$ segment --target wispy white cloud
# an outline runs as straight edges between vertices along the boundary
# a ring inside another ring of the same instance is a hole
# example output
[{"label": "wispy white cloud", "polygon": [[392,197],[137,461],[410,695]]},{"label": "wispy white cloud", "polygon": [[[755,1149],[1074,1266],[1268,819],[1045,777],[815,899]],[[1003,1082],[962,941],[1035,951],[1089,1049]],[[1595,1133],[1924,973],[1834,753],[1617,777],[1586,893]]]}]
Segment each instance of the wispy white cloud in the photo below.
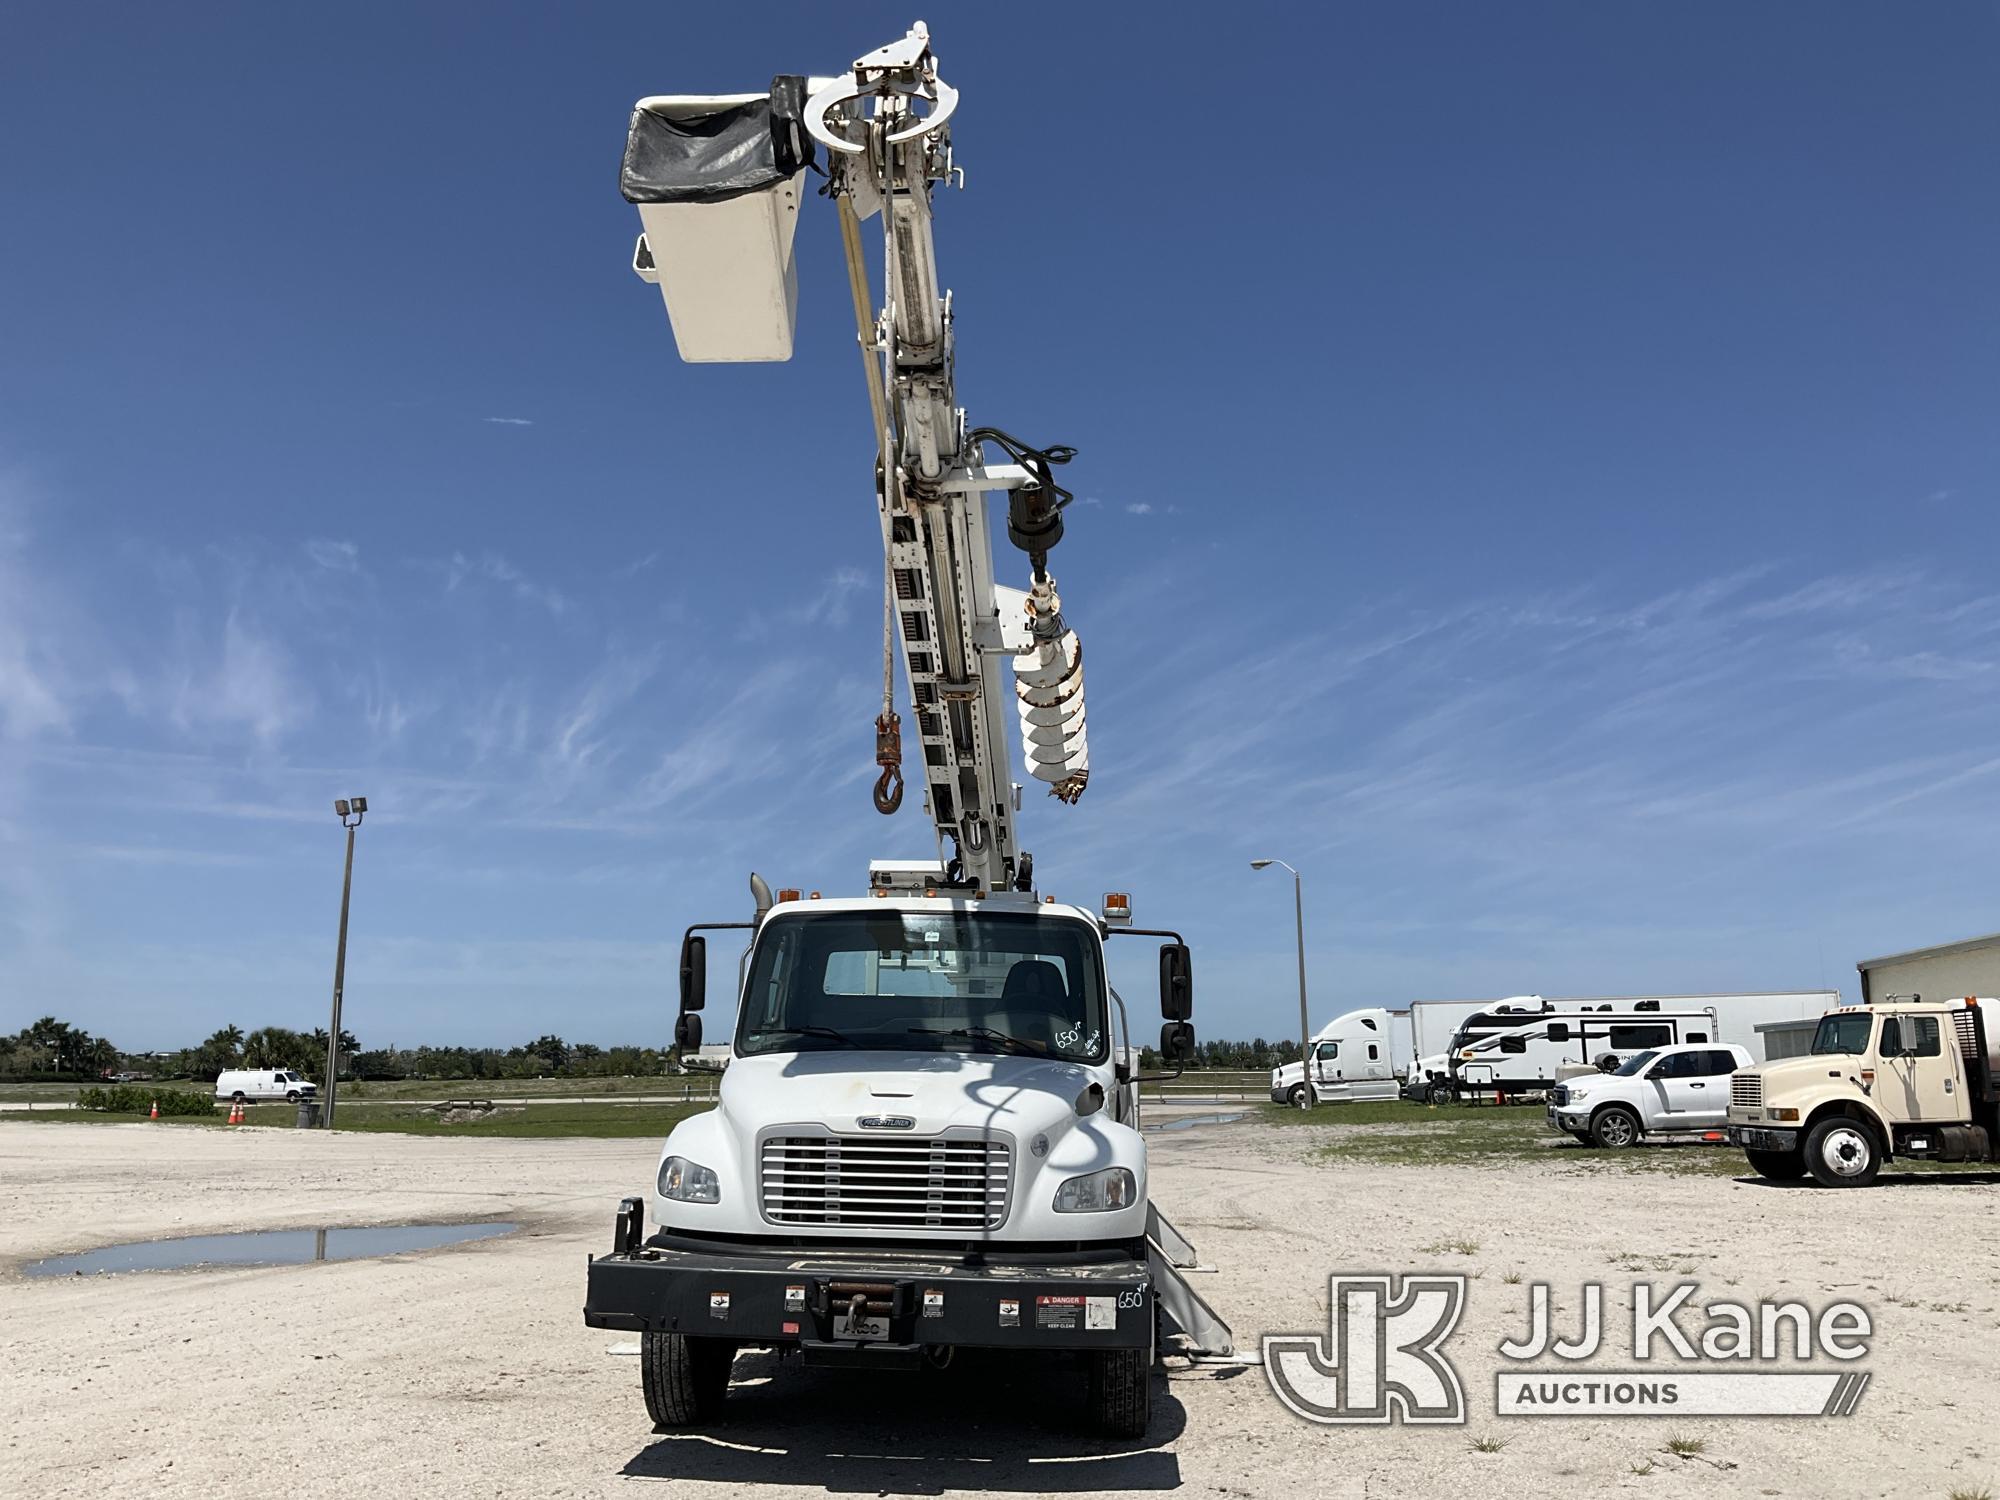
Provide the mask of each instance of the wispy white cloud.
[{"label": "wispy white cloud", "polygon": [[535,425],[534,419],[505,416],[486,416],[482,420],[489,424],[522,427]]},{"label": "wispy white cloud", "polygon": [[1126,513],[1139,516],[1149,515],[1154,512],[1154,506],[1148,502],[1135,502],[1127,504],[1123,507]]},{"label": "wispy white cloud", "polygon": [[311,561],[319,568],[333,572],[356,573],[359,569],[359,546],[353,542],[314,537],[306,542],[305,549]]},{"label": "wispy white cloud", "polygon": [[827,576],[816,594],[789,612],[789,618],[800,624],[822,624],[841,626],[847,622],[853,601],[869,584],[869,576],[852,567],[840,567]]},{"label": "wispy white cloud", "polygon": [[653,567],[659,561],[661,554],[657,551],[653,551],[622,566],[614,571],[612,577],[620,579],[630,578]]},{"label": "wispy white cloud", "polygon": [[558,589],[537,582],[501,555],[491,551],[483,551],[475,555],[455,551],[444,568],[446,593],[455,592],[468,582],[487,582],[507,588],[517,599],[545,609],[559,619],[572,609],[571,601]]}]

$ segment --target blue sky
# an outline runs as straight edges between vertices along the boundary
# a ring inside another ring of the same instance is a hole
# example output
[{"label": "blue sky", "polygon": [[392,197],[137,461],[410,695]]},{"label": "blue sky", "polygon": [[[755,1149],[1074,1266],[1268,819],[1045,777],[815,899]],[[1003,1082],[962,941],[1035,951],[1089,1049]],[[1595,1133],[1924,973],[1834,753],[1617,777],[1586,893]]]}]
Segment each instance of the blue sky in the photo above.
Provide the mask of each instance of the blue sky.
[{"label": "blue sky", "polygon": [[[1093,783],[1076,809],[1031,799],[1022,825],[1045,889],[1071,900],[1130,886],[1140,921],[1189,933],[1205,1035],[1281,1034],[1294,1023],[1290,891],[1246,862],[1268,853],[1304,869],[1314,1013],[1409,998],[1845,986],[1860,956],[1999,928],[1991,848],[2000,802],[2000,277],[2000,14],[1991,5],[1396,5],[1295,8],[930,7],[923,12],[962,104],[954,137],[970,186],[940,203],[940,252],[958,313],[960,391],[975,420],[1082,450],[1066,477],[1082,499],[1054,565],[1089,655]],[[802,224],[800,352],[787,366],[681,366],[656,295],[626,268],[637,217],[615,191],[626,110],[642,93],[754,88],[775,71],[830,72],[908,26],[907,7],[77,6],[16,14],[0,57],[0,196],[9,226],[0,296],[0,1030],[53,1011],[135,1048],[186,1043],[222,1025],[323,1022],[340,874],[333,796],[371,797],[358,859],[347,1018],[364,1042],[664,1039],[679,928],[744,914],[746,871],[831,892],[857,888],[869,856],[929,852],[916,798],[892,821],[868,808],[880,617],[867,427],[831,214]]]}]

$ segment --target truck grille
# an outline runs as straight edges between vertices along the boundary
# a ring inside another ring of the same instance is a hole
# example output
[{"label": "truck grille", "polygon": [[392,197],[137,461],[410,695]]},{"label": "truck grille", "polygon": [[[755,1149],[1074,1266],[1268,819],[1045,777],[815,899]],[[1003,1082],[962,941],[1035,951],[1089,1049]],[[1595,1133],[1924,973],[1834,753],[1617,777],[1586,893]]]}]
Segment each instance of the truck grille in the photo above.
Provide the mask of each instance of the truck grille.
[{"label": "truck grille", "polygon": [[891,1139],[792,1134],[766,1138],[761,1147],[760,1186],[764,1215],[772,1223],[960,1230],[997,1228],[1007,1217],[1012,1153],[1007,1143],[976,1136]]},{"label": "truck grille", "polygon": [[1567,1106],[1569,1102],[1569,1089],[1563,1085],[1557,1085],[1550,1091],[1550,1097],[1553,1104],[1559,1107]]},{"label": "truck grille", "polygon": [[1761,1108],[1763,1103],[1763,1092],[1761,1076],[1757,1074],[1738,1072],[1731,1075],[1731,1093],[1730,1102],[1732,1107]]}]

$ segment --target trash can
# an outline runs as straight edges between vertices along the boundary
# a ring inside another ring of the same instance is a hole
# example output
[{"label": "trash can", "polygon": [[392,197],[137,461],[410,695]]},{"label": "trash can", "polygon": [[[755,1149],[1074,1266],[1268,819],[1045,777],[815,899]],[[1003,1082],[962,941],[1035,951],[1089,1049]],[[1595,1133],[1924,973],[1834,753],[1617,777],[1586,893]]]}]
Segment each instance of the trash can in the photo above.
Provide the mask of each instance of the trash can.
[{"label": "trash can", "polygon": [[301,1099],[297,1106],[296,1128],[318,1128],[321,1122],[321,1105],[316,1099]]}]

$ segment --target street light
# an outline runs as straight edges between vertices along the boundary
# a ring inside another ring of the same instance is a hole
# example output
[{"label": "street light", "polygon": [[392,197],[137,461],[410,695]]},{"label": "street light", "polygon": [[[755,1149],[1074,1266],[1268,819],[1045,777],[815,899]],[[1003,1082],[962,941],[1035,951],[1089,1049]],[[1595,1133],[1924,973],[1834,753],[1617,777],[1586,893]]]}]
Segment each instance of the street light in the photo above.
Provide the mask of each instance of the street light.
[{"label": "street light", "polygon": [[1311,1109],[1314,1104],[1314,1091],[1311,1073],[1310,1036],[1306,985],[1302,906],[1302,884],[1298,870],[1282,860],[1256,859],[1250,862],[1253,870],[1261,871],[1273,864],[1281,865],[1294,875],[1298,973],[1301,1037],[1301,1109]]},{"label": "street light", "polygon": [[367,798],[356,797],[335,800],[334,809],[347,833],[345,862],[333,987],[331,1020],[328,1043],[323,1124],[329,1130],[333,1128],[339,1044],[341,1032],[343,990],[355,833],[367,810]]}]

